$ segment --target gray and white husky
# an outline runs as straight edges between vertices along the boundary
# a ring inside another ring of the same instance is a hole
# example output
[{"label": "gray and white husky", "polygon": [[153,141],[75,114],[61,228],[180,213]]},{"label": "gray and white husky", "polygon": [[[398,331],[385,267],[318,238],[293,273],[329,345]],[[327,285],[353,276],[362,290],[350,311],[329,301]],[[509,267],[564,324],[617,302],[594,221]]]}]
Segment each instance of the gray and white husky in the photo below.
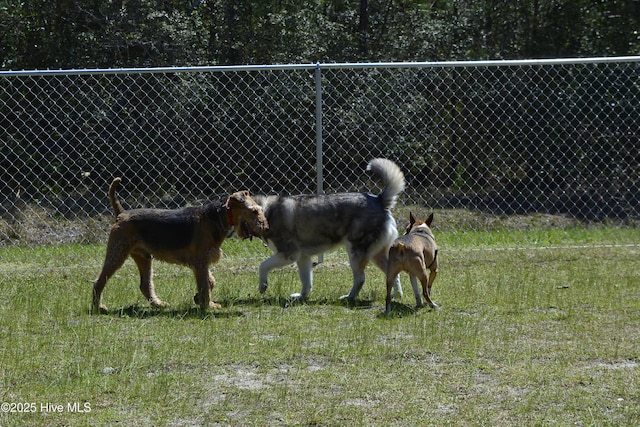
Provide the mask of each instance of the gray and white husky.
[{"label": "gray and white husky", "polygon": [[[365,267],[371,259],[386,274],[389,248],[398,235],[395,221],[390,210],[396,203],[398,194],[405,189],[404,175],[396,164],[386,159],[373,159],[366,168],[381,180],[384,187],[379,195],[355,192],[330,194],[283,196],[254,196],[254,200],[262,207],[270,228],[263,236],[267,244],[275,254],[260,264],[259,271],[259,289],[262,294],[269,287],[267,278],[270,271],[296,262],[302,284],[300,293],[292,294],[291,298],[306,299],[312,290],[312,256],[325,252],[340,245],[346,246],[353,275],[353,285],[348,295],[341,296],[353,304],[365,281]],[[394,287],[397,296],[403,295],[398,279]]]}]

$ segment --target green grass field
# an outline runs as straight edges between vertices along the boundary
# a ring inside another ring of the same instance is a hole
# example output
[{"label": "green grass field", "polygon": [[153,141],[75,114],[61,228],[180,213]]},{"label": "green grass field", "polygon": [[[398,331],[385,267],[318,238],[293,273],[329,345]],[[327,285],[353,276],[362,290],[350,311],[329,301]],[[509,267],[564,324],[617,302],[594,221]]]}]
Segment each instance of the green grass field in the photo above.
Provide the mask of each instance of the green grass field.
[{"label": "green grass field", "polygon": [[[191,302],[196,287],[189,269],[156,263],[156,291],[172,308],[160,311],[150,309],[138,290],[135,266],[130,260],[107,285],[103,298],[111,313],[104,315],[89,315],[92,280],[99,273],[105,245],[0,248],[0,426],[148,426],[251,425],[356,426],[383,425],[526,426],[639,426],[640,420],[640,230],[615,228],[470,232],[462,233],[439,232],[434,228],[440,247],[440,273],[432,291],[440,309],[416,311],[407,276],[402,276],[405,297],[393,306],[393,315],[384,316],[384,274],[371,266],[358,306],[350,309],[337,299],[350,288],[350,272],[344,250],[330,253],[315,270],[315,286],[308,304],[288,304],[287,294],[299,291],[299,281],[294,267],[273,272],[266,295],[257,292],[257,265],[269,252],[258,242],[226,241],[223,246],[226,256],[214,269],[218,284],[213,296],[224,308],[201,314]],[[544,249],[503,249],[518,246]]]}]

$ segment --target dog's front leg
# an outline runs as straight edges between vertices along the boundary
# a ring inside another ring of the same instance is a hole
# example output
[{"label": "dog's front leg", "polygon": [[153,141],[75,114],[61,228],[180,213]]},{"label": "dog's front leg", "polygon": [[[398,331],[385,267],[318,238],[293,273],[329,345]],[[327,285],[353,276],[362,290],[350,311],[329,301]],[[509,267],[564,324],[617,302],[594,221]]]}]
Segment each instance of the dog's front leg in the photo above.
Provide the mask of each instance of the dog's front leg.
[{"label": "dog's front leg", "polygon": [[139,286],[140,290],[149,303],[156,308],[164,308],[169,305],[158,298],[156,294],[153,279],[153,272],[152,263],[153,259],[151,255],[147,253],[140,253],[136,252],[131,254],[131,256],[134,260],[138,268],[140,277],[140,284]]},{"label": "dog's front leg", "polygon": [[200,265],[198,266],[194,266],[193,270],[196,278],[197,289],[197,293],[193,300],[200,305],[200,309],[204,311],[210,308],[218,309],[222,306],[210,300],[212,291],[215,286],[215,279],[208,269],[208,265]]},{"label": "dog's front leg", "polygon": [[[388,254],[389,252],[389,248],[386,248],[374,255],[373,260],[375,265],[386,274],[388,269],[389,261]],[[399,275],[396,276],[393,282],[393,289],[392,298],[403,298],[403,292]]]},{"label": "dog's front leg", "polygon": [[282,252],[278,252],[261,263],[259,267],[259,292],[263,293],[267,290],[268,286],[268,274],[271,270],[289,265],[296,261],[296,258],[288,257]]},{"label": "dog's front leg", "polygon": [[393,290],[392,297],[395,298],[402,298],[403,296],[403,292],[399,275],[398,275],[395,280],[393,284]]},{"label": "dog's front leg", "polygon": [[424,304],[422,300],[421,291],[420,286],[419,288],[417,278],[414,274],[410,274],[410,280],[413,292],[415,297],[416,303],[416,308],[420,308],[424,307]]},{"label": "dog's front leg", "polygon": [[399,280],[399,274],[402,270],[401,266],[397,263],[393,263],[393,265],[389,265],[389,267],[386,273],[386,295],[385,314],[390,315],[391,311],[392,289],[395,282]]},{"label": "dog's front leg", "polygon": [[313,280],[312,267],[313,265],[311,257],[306,255],[303,255],[298,259],[297,264],[299,272],[299,276],[302,284],[301,292],[292,294],[291,293],[290,298],[299,300],[303,300],[307,298],[312,290],[313,286]]},{"label": "dog's front leg", "polygon": [[395,272],[391,273],[391,272],[387,275],[386,284],[386,291],[385,310],[385,314],[389,315],[391,312],[391,301],[392,297],[391,292],[393,285],[398,275]]}]

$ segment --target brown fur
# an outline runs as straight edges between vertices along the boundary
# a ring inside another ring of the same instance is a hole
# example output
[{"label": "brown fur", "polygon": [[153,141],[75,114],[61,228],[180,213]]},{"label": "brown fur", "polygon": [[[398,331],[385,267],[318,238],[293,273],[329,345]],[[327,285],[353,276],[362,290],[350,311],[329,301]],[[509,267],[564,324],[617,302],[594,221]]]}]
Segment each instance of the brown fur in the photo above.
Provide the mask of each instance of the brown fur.
[{"label": "brown fur", "polygon": [[[386,314],[391,312],[391,290],[399,273],[405,271],[409,273],[412,286],[416,300],[416,305],[418,309],[424,306],[417,283],[418,278],[422,285],[422,295],[429,306],[435,309],[436,305],[430,298],[431,288],[438,272],[437,246],[432,232],[430,228],[433,218],[433,213],[423,222],[417,221],[410,212],[410,223],[407,228],[405,235],[396,239],[390,248],[387,275]],[[428,276],[426,270],[430,271]]]},{"label": "brown fur", "polygon": [[154,258],[175,264],[187,266],[193,270],[197,286],[197,293],[193,299],[203,310],[210,307],[219,308],[219,304],[211,302],[211,292],[215,285],[215,280],[208,267],[217,262],[221,256],[221,244],[232,228],[236,227],[237,234],[242,238],[251,238],[255,235],[261,237],[268,228],[267,221],[260,206],[256,204],[247,191],[242,191],[231,194],[226,202],[211,202],[202,206],[172,210],[158,209],[141,209],[125,210],[116,196],[116,190],[122,178],[115,178],[109,188],[109,197],[116,219],[109,236],[104,264],[101,273],[94,283],[92,309],[94,313],[108,311],[102,303],[102,293],[107,281],[122,265],[130,255],[135,262],[140,274],[140,289],[145,298],[155,307],[163,307],[167,305],[156,296],[152,276],[152,262]]}]

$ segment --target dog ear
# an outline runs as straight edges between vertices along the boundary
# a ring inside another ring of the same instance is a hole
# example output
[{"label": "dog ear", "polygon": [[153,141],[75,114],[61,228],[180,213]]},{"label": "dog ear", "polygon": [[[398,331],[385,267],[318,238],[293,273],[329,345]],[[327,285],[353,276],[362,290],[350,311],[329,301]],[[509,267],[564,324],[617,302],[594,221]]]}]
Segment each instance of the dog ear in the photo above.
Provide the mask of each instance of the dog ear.
[{"label": "dog ear", "polygon": [[245,202],[250,196],[249,192],[247,190],[243,190],[232,194],[231,197],[234,200],[240,203],[245,203]]},{"label": "dog ear", "polygon": [[410,226],[412,226],[416,221],[416,220],[411,211],[409,212]]},{"label": "dog ear", "polygon": [[429,217],[425,220],[426,225],[430,227],[433,220],[433,216],[434,216],[432,212]]}]

